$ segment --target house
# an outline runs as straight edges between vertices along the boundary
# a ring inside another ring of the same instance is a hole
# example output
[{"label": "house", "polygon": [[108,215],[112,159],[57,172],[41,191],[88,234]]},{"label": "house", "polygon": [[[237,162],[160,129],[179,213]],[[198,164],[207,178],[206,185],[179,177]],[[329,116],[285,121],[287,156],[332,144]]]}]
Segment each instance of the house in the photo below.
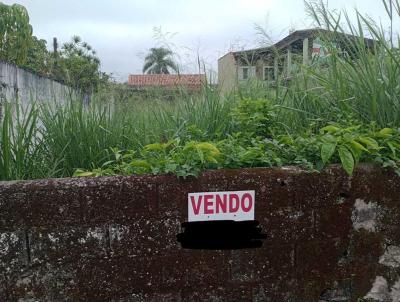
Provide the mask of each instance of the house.
[{"label": "house", "polygon": [[[229,91],[236,87],[240,82],[253,78],[266,81],[274,81],[279,77],[289,78],[298,68],[302,64],[308,64],[314,59],[323,57],[329,55],[323,45],[321,34],[325,37],[331,35],[339,49],[344,53],[350,53],[349,44],[344,42],[360,38],[358,37],[341,33],[320,29],[293,30],[288,36],[271,46],[227,53],[218,60],[218,81],[221,91]],[[372,49],[374,42],[373,40],[364,38],[366,48]]]},{"label": "house", "polygon": [[128,80],[128,85],[136,88],[140,90],[148,88],[155,88],[159,87],[169,89],[173,89],[182,88],[186,89],[190,91],[200,91],[201,87],[206,83],[206,78],[204,74],[146,74],[144,75],[129,75]]}]

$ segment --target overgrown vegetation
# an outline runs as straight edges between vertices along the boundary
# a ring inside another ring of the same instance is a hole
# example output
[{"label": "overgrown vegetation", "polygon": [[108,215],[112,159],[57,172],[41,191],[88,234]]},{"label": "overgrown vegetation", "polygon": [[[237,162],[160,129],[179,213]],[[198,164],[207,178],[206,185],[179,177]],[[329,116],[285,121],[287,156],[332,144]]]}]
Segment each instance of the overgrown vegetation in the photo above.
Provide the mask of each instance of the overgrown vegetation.
[{"label": "overgrown vegetation", "polygon": [[[348,174],[352,174],[354,168],[358,162],[376,162],[381,164],[385,167],[391,167],[399,172],[400,133],[399,129],[389,128],[378,128],[374,122],[367,124],[361,124],[350,122],[346,125],[344,121],[340,124],[333,123],[321,128],[316,134],[311,129],[303,133],[285,134],[275,121],[274,112],[278,107],[271,106],[269,101],[261,100],[245,100],[240,100],[237,107],[231,113],[230,120],[232,125],[231,132],[227,134],[225,139],[213,140],[204,140],[211,137],[205,133],[203,129],[192,126],[166,142],[149,144],[141,148],[124,151],[115,148],[111,149],[113,153],[112,159],[103,163],[100,167],[89,171],[79,169],[75,172],[75,176],[93,176],[123,174],[160,173],[173,173],[179,176],[196,176],[203,169],[253,167],[267,167],[287,165],[299,165],[311,169],[321,169],[326,165],[332,163],[341,163]],[[203,137],[203,140],[193,140],[192,137]]]},{"label": "overgrown vegetation", "polygon": [[[322,4],[313,4],[308,3],[307,8],[317,26],[328,29],[332,32],[321,35],[324,46],[331,55],[322,60],[315,60],[311,66],[303,66],[299,72],[293,75],[292,83],[288,89],[281,89],[276,100],[281,105],[296,110],[285,110],[291,117],[285,117],[285,123],[291,128],[307,128],[311,119],[318,119],[322,122],[338,120],[349,115],[356,118],[360,122],[366,122],[375,121],[380,127],[395,126],[400,126],[400,86],[395,83],[399,83],[400,71],[399,40],[395,38],[396,45],[392,45],[392,38],[383,28],[367,17],[356,11],[355,17],[356,21],[352,22],[350,17],[345,11],[338,13],[331,12]],[[399,0],[382,0],[383,4],[387,9],[390,5],[395,9],[388,16],[388,20],[399,19]],[[366,37],[374,40],[372,48],[367,46]],[[340,31],[351,34],[355,39],[349,36],[339,36]],[[347,52],[343,51],[337,44],[346,46]],[[390,34],[393,29],[389,29]]]},{"label": "overgrown vegetation", "polygon": [[9,6],[0,2],[0,58],[10,61],[17,64],[21,64],[25,63],[27,57],[32,35],[32,27],[29,23],[29,16],[27,10],[22,5],[14,4]]},{"label": "overgrown vegetation", "polygon": [[100,71],[100,61],[96,55],[95,50],[87,43],[77,36],[73,36],[70,42],[64,43],[59,50],[57,39],[53,40],[53,51],[47,50],[47,42],[32,35],[33,32],[28,13],[24,6],[18,4],[6,5],[0,2],[0,59],[28,69],[36,73],[62,82],[72,87],[84,97],[98,90],[99,86],[107,84],[110,76]]},{"label": "overgrown vegetation", "polygon": [[[205,169],[299,165],[309,169],[321,169],[330,163],[340,163],[349,175],[359,162],[373,162],[400,171],[400,107],[399,95],[400,69],[399,40],[392,46],[392,39],[387,39],[383,30],[362,15],[357,14],[357,23],[354,27],[345,12],[341,16],[328,12],[322,4],[312,4],[308,9],[319,24],[330,29],[333,33],[324,32],[321,38],[331,55],[322,60],[315,60],[311,66],[301,66],[289,82],[278,81],[274,88],[256,81],[248,82],[236,92],[223,96],[211,86],[206,86],[198,96],[181,92],[172,100],[132,100],[130,93],[125,99],[125,92],[118,89],[119,98],[111,105],[107,98],[113,92],[97,93],[98,99],[87,106],[76,100],[64,105],[46,104],[34,105],[24,109],[16,104],[7,104],[0,125],[0,179],[20,179],[50,177],[89,176],[150,173],[174,173],[183,177],[195,175]],[[351,48],[351,55],[345,54],[337,48],[339,36],[335,32],[347,31],[360,39],[343,38],[340,42]],[[367,35],[375,40],[373,49],[366,47],[364,38]],[[400,14],[398,1],[391,3]]]}]

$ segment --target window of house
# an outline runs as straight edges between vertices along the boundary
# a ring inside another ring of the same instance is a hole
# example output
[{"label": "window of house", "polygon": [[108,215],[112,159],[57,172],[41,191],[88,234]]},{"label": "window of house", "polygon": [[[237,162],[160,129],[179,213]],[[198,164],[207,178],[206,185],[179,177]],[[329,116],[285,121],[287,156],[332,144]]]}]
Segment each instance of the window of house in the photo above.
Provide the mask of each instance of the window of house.
[{"label": "window of house", "polygon": [[238,79],[241,80],[248,80],[250,78],[255,76],[255,66],[243,66],[239,68]]},{"label": "window of house", "polygon": [[267,81],[274,81],[275,79],[275,70],[273,66],[268,66],[264,67],[264,80]]},{"label": "window of house", "polygon": [[245,67],[243,68],[242,69],[242,79],[244,80],[248,79],[249,68]]}]

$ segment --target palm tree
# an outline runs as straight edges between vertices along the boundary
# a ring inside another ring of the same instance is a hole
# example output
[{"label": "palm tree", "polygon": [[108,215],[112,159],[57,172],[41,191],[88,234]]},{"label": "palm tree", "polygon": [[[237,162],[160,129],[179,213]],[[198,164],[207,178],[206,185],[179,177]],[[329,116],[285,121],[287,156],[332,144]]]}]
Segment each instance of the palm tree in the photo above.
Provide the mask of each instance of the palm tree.
[{"label": "palm tree", "polygon": [[143,68],[143,73],[152,74],[170,74],[170,69],[178,73],[178,68],[172,57],[174,53],[168,49],[161,47],[158,48],[151,48],[149,54],[145,58],[145,62]]}]

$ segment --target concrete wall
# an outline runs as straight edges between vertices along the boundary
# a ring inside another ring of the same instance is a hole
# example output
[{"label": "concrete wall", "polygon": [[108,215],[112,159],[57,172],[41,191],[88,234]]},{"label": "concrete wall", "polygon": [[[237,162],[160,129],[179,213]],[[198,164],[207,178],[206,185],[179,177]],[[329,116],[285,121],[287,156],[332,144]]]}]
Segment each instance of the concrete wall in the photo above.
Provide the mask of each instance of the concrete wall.
[{"label": "concrete wall", "polygon": [[72,94],[73,90],[69,87],[53,80],[38,75],[9,63],[0,60],[0,99],[3,100],[14,101],[17,99],[22,103],[50,101],[56,100],[61,102],[67,100]]},{"label": "concrete wall", "polygon": [[[269,301],[273,302],[290,301],[308,302],[317,301],[364,301],[357,299],[365,297],[376,299],[371,301],[400,301],[400,176],[373,166],[363,165],[349,178],[339,167],[333,166],[321,173],[312,173],[295,168],[223,170],[206,172],[197,179],[178,179],[173,176],[139,176],[7,182],[0,183],[0,301]],[[256,198],[255,218],[267,236],[260,248],[215,250],[182,248],[177,238],[187,217],[187,193],[226,190],[255,190]]]},{"label": "concrete wall", "polygon": [[236,86],[238,81],[236,61],[232,53],[229,53],[219,59],[218,62],[218,84],[220,89],[223,93],[232,91]]}]

